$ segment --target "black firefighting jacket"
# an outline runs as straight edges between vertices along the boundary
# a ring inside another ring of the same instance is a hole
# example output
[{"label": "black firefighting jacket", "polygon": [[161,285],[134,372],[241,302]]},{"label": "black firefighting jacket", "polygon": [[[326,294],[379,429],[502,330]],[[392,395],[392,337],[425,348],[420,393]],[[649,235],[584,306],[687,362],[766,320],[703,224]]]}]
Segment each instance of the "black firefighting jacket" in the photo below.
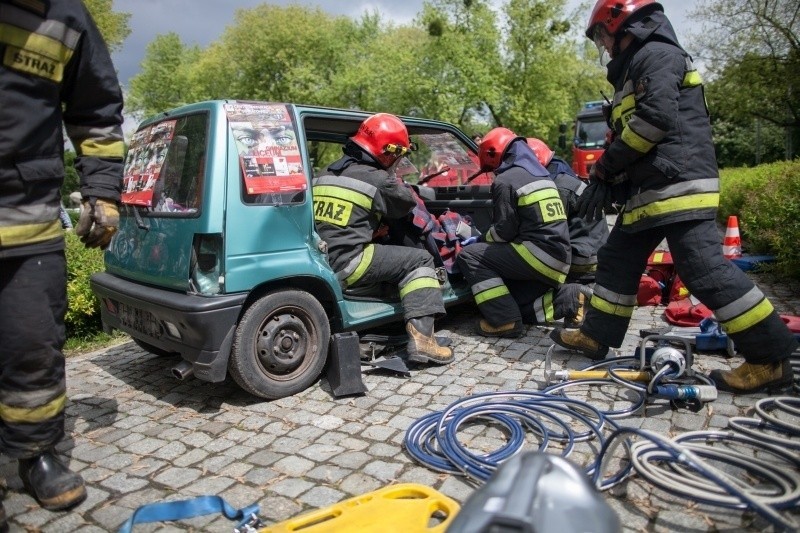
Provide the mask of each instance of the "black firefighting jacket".
[{"label": "black firefighting jacket", "polygon": [[382,168],[365,152],[350,141],[346,147],[346,155],[329,166],[326,172],[315,178],[312,191],[313,197],[315,225],[319,235],[327,244],[329,262],[334,271],[339,271],[362,252],[365,246],[372,242],[374,233],[383,219],[399,219],[407,216],[416,204],[410,189],[394,176]]},{"label": "black firefighting jacket", "polygon": [[520,140],[512,143],[508,149],[504,160],[495,172],[496,176],[491,188],[493,203],[493,223],[489,229],[480,239],[489,242],[511,242],[520,255],[537,271],[557,284],[563,282],[569,269],[571,257],[567,216],[556,186],[546,169],[542,167],[525,142]]},{"label": "black firefighting jacket", "polygon": [[608,64],[608,79],[615,87],[611,120],[616,137],[598,161],[607,178],[627,176],[627,192],[622,221],[622,229],[636,231],[674,222],[697,219],[714,219],[719,200],[719,182],[709,117],[700,76],[693,65],[691,57],[680,46],[670,22],[660,10],[624,28],[636,38],[630,45]]},{"label": "black firefighting jacket", "polygon": [[21,256],[64,249],[63,232],[59,218],[60,190],[64,176],[63,155],[64,149],[63,124],[77,154],[75,165],[81,177],[81,192],[84,197],[92,196],[118,201],[120,196],[124,147],[121,125],[123,100],[115,71],[105,43],[81,0],[1,0],[0,5],[0,183],[0,257]]}]

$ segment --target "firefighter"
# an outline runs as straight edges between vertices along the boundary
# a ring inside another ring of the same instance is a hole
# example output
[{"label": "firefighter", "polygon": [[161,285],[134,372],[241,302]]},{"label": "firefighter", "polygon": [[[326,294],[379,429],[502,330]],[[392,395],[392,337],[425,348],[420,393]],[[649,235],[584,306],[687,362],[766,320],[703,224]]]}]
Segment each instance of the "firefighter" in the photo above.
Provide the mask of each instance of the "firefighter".
[{"label": "firefighter", "polygon": [[410,190],[395,175],[394,170],[398,162],[413,148],[405,124],[394,115],[379,113],[365,119],[354,136],[343,147],[344,156],[329,166],[326,171],[314,180],[313,195],[316,230],[327,246],[328,260],[343,288],[356,290],[361,294],[383,295],[382,288],[388,284],[399,289],[408,336],[408,359],[418,363],[448,364],[454,360],[452,349],[438,344],[434,334],[434,319],[445,315],[442,291],[431,254],[426,249],[373,243],[373,236],[383,220],[405,218],[417,204]]},{"label": "firefighter", "polygon": [[585,294],[577,284],[563,285],[570,266],[570,248],[567,218],[556,186],[524,139],[507,128],[498,127],[488,132],[479,144],[479,159],[482,170],[495,172],[496,177],[491,187],[493,206],[493,223],[487,232],[478,237],[472,237],[461,243],[466,245],[458,255],[457,263],[471,289],[482,316],[476,328],[479,335],[496,337],[517,337],[523,334],[523,324],[547,323],[563,318],[568,321],[580,322]]},{"label": "firefighter", "polygon": [[746,362],[732,371],[715,370],[710,374],[719,389],[741,394],[781,388],[791,384],[793,377],[788,358],[798,344],[767,298],[742,271],[723,257],[719,232],[715,222],[719,198],[719,181],[709,117],[700,76],[680,44],[661,4],[650,0],[634,0],[623,3],[613,0],[597,0],[585,34],[595,42],[602,57],[608,53],[607,77],[615,89],[611,118],[616,136],[590,172],[590,183],[579,203],[579,209],[589,217],[601,217],[609,202],[623,200],[624,206],[605,246],[601,248],[594,292],[583,326],[577,330],[555,329],[550,336],[559,345],[580,351],[592,358],[604,358],[609,346],[620,347],[635,307],[638,284],[650,253],[666,238],[677,272],[691,293],[712,310]]},{"label": "firefighter", "polygon": [[569,228],[571,251],[571,264],[567,279],[568,284],[573,282],[585,284],[594,282],[597,266],[597,251],[606,242],[609,233],[606,219],[594,220],[587,220],[577,214],[577,201],[586,187],[586,183],[578,177],[569,165],[562,159],[555,157],[555,153],[542,140],[535,138],[528,138],[527,142],[536,155],[540,163],[547,169],[557,188],[566,212]]},{"label": "firefighter", "polygon": [[65,175],[63,126],[77,154],[75,166],[81,177],[82,211],[75,231],[87,247],[106,248],[117,228],[124,148],[122,130],[122,95],[109,53],[98,30],[81,0],[5,0],[0,7],[0,48],[4,58],[0,71],[2,103],[0,107],[0,249],[0,437],[3,452],[18,460],[18,472],[26,490],[47,510],[69,509],[87,497],[84,481],[58,458],[55,448],[64,439],[66,394],[65,361],[62,348],[65,341],[66,283],[65,239],[60,220],[60,189]]}]

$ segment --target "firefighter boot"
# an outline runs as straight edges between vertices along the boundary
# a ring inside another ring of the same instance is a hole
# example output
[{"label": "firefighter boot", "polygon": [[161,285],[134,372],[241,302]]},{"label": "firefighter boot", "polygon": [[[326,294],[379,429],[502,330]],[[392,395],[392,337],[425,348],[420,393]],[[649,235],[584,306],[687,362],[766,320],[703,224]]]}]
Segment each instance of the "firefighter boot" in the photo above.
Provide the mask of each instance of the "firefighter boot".
[{"label": "firefighter boot", "polygon": [[434,318],[430,316],[409,319],[406,325],[408,336],[407,348],[409,361],[420,363],[429,363],[442,365],[451,363],[454,359],[453,350],[447,346],[441,346],[434,335]]},{"label": "firefighter boot", "polygon": [[512,322],[495,327],[490,324],[484,319],[480,319],[477,330],[478,334],[483,336],[492,337],[517,338],[524,334],[522,322],[521,320]]},{"label": "firefighter boot", "polygon": [[793,372],[789,358],[778,362],[762,364],[753,364],[745,362],[737,368],[729,371],[715,370],[711,372],[710,377],[715,383],[719,390],[740,394],[754,393],[764,391],[779,391],[792,385],[793,377]]},{"label": "firefighter boot", "polygon": [[61,510],[70,508],[82,502],[87,496],[84,481],[80,475],[72,472],[59,460],[54,451],[47,451],[37,456],[26,459],[18,459],[18,472],[25,488],[40,504],[44,508],[48,510]]},{"label": "firefighter boot", "polygon": [[550,334],[550,338],[558,345],[567,349],[580,352],[591,359],[596,360],[603,360],[608,352],[608,347],[599,343],[593,339],[584,334],[578,329],[569,329],[556,328]]}]

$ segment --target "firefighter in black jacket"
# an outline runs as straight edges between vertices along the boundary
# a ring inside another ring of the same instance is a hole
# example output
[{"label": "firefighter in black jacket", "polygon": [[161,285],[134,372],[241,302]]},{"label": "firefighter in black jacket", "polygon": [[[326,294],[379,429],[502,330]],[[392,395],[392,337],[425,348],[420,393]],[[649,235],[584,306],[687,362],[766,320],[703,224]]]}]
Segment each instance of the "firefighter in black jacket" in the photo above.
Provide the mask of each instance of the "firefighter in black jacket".
[{"label": "firefighter in black jacket", "polygon": [[556,186],[524,139],[507,128],[494,128],[484,136],[479,146],[479,158],[482,169],[495,172],[496,176],[491,187],[493,206],[493,224],[483,236],[470,238],[458,257],[457,262],[471,289],[483,318],[479,321],[477,333],[484,336],[517,337],[523,333],[523,323],[547,323],[564,318],[568,321],[580,322],[585,294],[577,284],[563,285],[570,266],[570,248],[567,218]]},{"label": "firefighter in black jacket", "polygon": [[682,49],[661,5],[651,0],[637,0],[621,3],[616,0],[597,0],[585,34],[596,43],[601,54],[609,53],[608,79],[615,87],[611,119],[615,134],[613,141],[591,170],[589,187],[581,197],[580,208],[589,217],[600,217],[612,199],[625,204],[606,245],[600,251],[595,290],[584,324],[580,330],[554,330],[550,337],[561,346],[581,351],[593,359],[605,356],[609,346],[620,347],[635,305],[639,280],[651,252],[665,237],[679,275],[691,293],[711,309],[746,361],[732,371],[714,370],[711,375],[719,389],[737,393],[750,393],[790,386],[793,376],[788,358],[798,344],[767,298],[741,270],[723,257],[720,236],[715,221],[719,199],[719,181],[708,111],[705,104],[702,83],[689,55]]},{"label": "firefighter in black jacket", "polygon": [[438,344],[434,335],[434,319],[445,315],[442,292],[431,254],[424,249],[373,243],[373,236],[383,220],[405,218],[417,204],[411,192],[394,174],[393,170],[397,162],[412,149],[406,126],[396,116],[380,112],[364,120],[356,134],[345,144],[343,157],[329,166],[326,172],[314,180],[313,195],[316,230],[327,245],[328,260],[343,288],[355,290],[362,294],[381,295],[386,284],[399,288],[409,340],[408,347],[409,360],[422,363],[447,364],[453,360],[452,349]]},{"label": "firefighter in black jacket", "polygon": [[62,123],[77,153],[75,165],[81,177],[83,208],[76,231],[87,247],[106,247],[117,228],[124,147],[122,133],[122,96],[108,50],[94,22],[80,0],[5,0],[0,3],[0,48],[3,61],[0,71],[0,279],[0,439],[4,453],[19,460],[19,474],[27,491],[46,509],[66,509],[79,503],[87,496],[82,478],[68,469],[56,455],[55,447],[64,437],[66,389],[64,356],[61,351],[65,340],[66,272],[64,232],[59,218],[61,185],[64,177]]},{"label": "firefighter in black jacket", "polygon": [[606,242],[609,232],[605,218],[588,220],[578,215],[576,203],[587,186],[585,182],[580,179],[566,162],[554,156],[554,151],[541,140],[536,138],[528,138],[527,142],[536,155],[540,163],[547,169],[557,188],[566,212],[569,228],[571,251],[571,261],[570,270],[567,276],[567,282],[587,284],[594,281],[597,268],[597,251]]}]

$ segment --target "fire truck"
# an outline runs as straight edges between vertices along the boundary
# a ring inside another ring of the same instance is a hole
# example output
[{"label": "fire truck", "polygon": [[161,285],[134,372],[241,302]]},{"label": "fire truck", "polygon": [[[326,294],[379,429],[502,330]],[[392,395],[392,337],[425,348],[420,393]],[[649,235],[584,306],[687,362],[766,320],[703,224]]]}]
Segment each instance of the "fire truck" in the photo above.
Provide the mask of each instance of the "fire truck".
[{"label": "fire truck", "polygon": [[572,167],[578,176],[584,179],[588,178],[589,172],[593,164],[602,154],[608,128],[602,112],[603,101],[592,101],[584,104],[578,113],[575,121],[572,151]]}]

